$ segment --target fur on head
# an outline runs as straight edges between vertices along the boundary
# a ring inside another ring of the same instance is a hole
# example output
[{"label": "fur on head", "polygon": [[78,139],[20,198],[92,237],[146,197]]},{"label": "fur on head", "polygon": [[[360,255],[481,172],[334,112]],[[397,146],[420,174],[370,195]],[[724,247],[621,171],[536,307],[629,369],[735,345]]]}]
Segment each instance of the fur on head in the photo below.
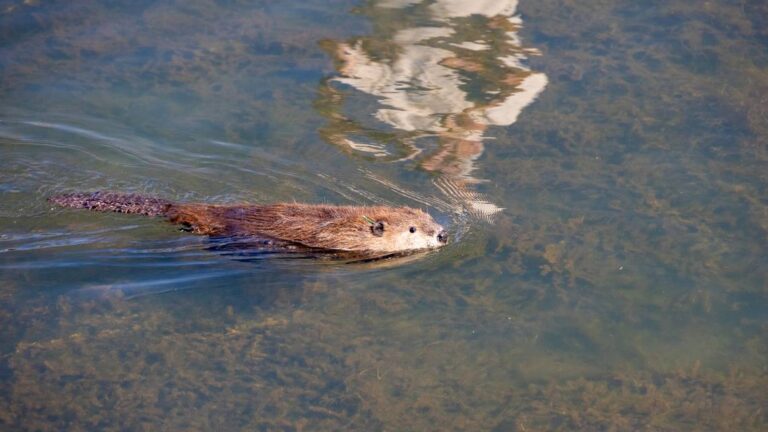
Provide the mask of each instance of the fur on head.
[{"label": "fur on head", "polygon": [[290,204],[260,206],[259,211],[242,215],[242,219],[245,224],[251,224],[260,232],[277,238],[295,242],[311,247],[350,251],[366,251],[392,253],[436,248],[446,245],[448,237],[442,226],[435,222],[431,216],[421,210],[405,207],[369,207]]}]

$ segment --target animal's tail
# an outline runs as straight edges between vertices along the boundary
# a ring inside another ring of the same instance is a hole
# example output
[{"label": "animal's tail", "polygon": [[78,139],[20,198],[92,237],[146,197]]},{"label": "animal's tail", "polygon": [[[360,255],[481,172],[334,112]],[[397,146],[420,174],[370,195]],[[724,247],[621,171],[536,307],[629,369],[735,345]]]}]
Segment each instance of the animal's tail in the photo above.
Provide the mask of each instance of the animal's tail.
[{"label": "animal's tail", "polygon": [[149,216],[168,216],[170,211],[174,206],[172,202],[167,200],[135,194],[124,194],[108,192],[92,192],[88,193],[67,193],[53,196],[48,198],[49,201],[64,207],[77,208],[83,208],[96,211],[107,212],[115,212],[131,214],[137,214]]}]

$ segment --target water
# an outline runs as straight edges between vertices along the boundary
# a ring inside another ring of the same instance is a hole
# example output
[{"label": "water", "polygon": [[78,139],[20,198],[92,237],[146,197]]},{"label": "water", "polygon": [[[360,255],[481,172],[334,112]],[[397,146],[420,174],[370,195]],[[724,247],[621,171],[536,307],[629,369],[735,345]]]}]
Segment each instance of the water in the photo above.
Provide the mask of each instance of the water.
[{"label": "water", "polygon": [[[642,2],[615,0],[580,2],[341,1],[267,2],[213,1],[108,2],[0,1],[0,430],[764,430],[768,425],[768,130],[768,7],[760,1]],[[53,209],[44,198],[58,192],[102,189],[145,193],[177,200],[219,203],[284,201],[408,205],[424,208],[449,228],[455,240],[441,251],[407,260],[357,264],[267,256],[224,248],[151,219]]]}]

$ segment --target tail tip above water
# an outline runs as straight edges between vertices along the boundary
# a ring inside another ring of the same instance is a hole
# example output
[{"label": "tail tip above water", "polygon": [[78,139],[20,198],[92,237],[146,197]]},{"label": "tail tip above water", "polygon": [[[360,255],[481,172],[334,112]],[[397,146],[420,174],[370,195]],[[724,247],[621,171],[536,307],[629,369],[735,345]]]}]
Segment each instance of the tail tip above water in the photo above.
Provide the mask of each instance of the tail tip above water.
[{"label": "tail tip above water", "polygon": [[88,200],[97,198],[98,192],[94,193],[63,193],[47,197],[47,201],[60,206],[74,208],[86,208]]},{"label": "tail tip above water", "polygon": [[84,192],[64,193],[55,195],[48,197],[48,201],[63,207],[72,208],[83,208],[96,211],[107,212],[115,212],[131,214],[139,214],[149,216],[161,216],[166,215],[171,203],[167,200],[134,194],[125,194],[110,192],[99,191],[95,192]]}]

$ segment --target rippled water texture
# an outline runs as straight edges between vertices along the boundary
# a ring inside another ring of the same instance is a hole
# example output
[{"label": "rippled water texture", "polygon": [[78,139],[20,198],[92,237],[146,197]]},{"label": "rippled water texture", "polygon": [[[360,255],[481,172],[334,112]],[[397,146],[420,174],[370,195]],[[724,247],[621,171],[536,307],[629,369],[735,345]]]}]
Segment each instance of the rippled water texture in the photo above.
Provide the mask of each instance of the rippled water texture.
[{"label": "rippled water texture", "polygon": [[[768,5],[765,1],[462,1],[458,0],[282,1],[0,1],[0,430],[494,430],[689,430],[768,430]],[[295,201],[316,203],[413,205],[429,212],[451,232],[452,243],[440,251],[401,259],[358,263],[253,252],[225,240],[189,235],[155,219],[53,208],[45,199],[55,193],[96,190],[143,193],[174,200],[219,203]]]}]

